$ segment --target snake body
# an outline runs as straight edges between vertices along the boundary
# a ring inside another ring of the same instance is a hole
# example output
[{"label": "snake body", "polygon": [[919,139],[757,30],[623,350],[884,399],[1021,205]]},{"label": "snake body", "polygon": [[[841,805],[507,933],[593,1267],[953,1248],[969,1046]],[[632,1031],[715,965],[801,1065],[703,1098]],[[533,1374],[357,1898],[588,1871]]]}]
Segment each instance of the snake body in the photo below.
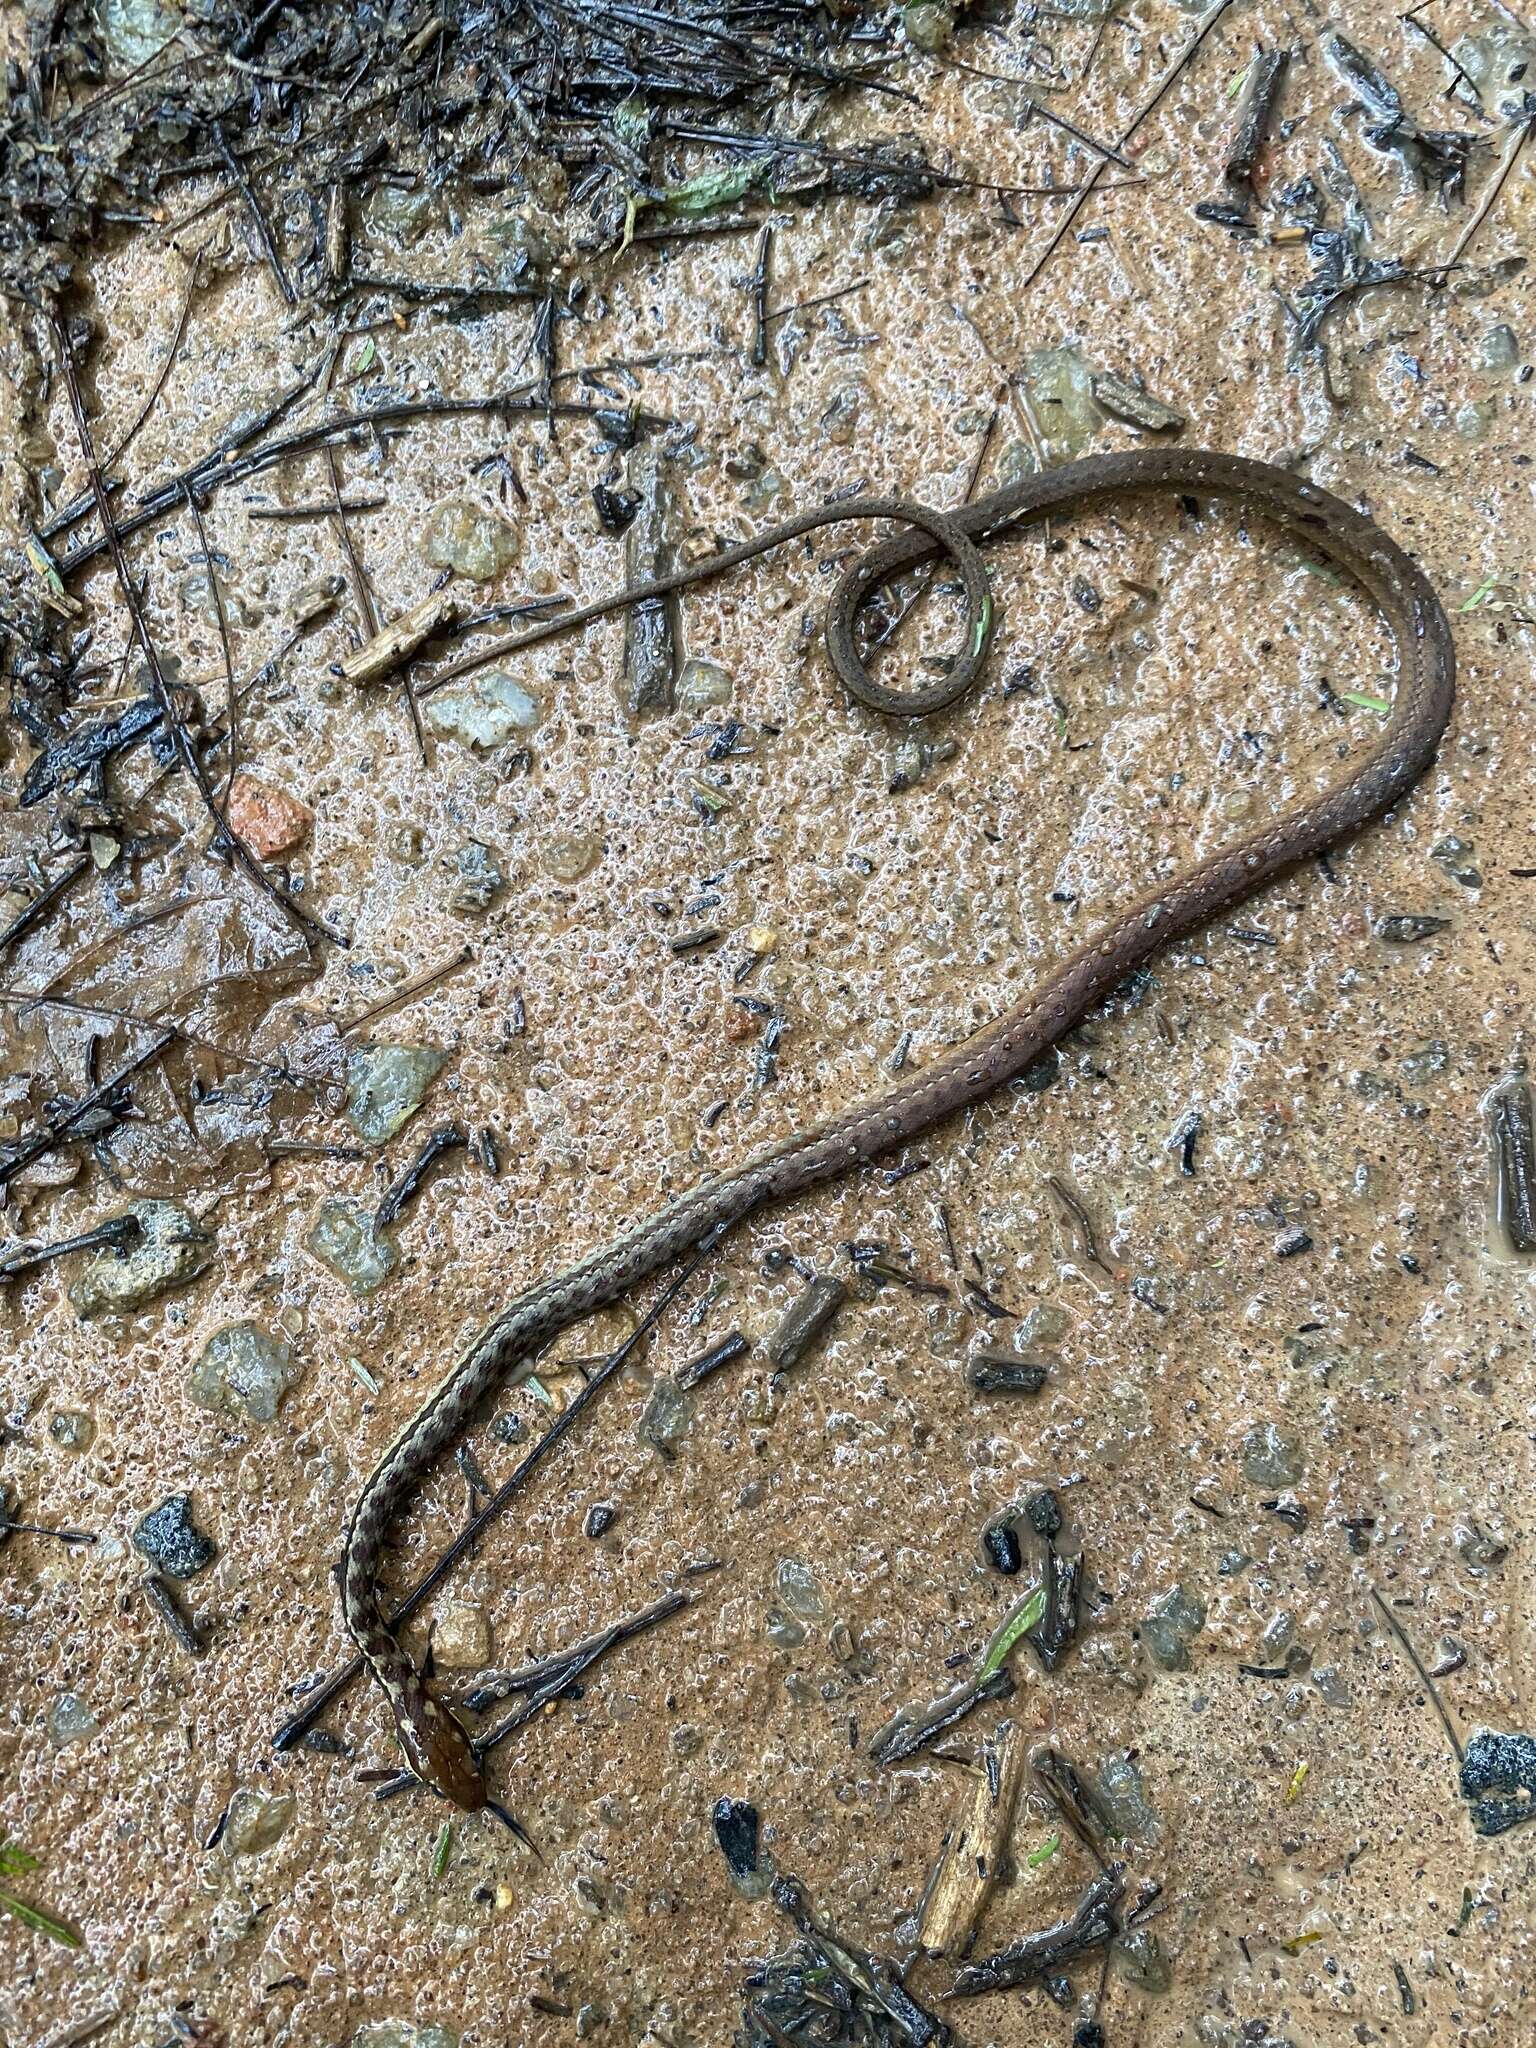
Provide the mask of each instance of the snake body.
[{"label": "snake body", "polygon": [[[387,1450],[356,1502],[346,1536],[341,1586],[343,1615],[366,1664],[389,1700],[406,1760],[417,1775],[467,1810],[486,1801],[481,1766],[460,1722],[439,1703],[385,1621],[377,1579],[383,1540],[431,1465],[461,1434],[493,1390],[569,1325],[618,1298],[763,1202],[790,1196],[878,1158],[1021,1073],[1152,953],[1380,813],[1413,784],[1430,761],[1451,713],[1455,657],[1446,616],[1425,576],[1373,520],[1320,489],[1264,463],[1207,452],[1177,450],[1103,455],[1044,472],[944,515],[900,500],[856,499],[817,508],[710,559],[579,610],[510,644],[518,647],[645,596],[662,596],[826,524],[859,519],[897,519],[905,530],[871,548],[844,574],[829,605],[825,640],[833,666],[852,695],[882,712],[908,716],[940,709],[973,684],[985,660],[992,609],[977,547],[1115,495],[1158,491],[1241,500],[1290,530],[1343,570],[1374,599],[1396,639],[1399,665],[1393,709],[1374,745],[1333,786],[1300,802],[1121,909],[1020,1001],[932,1062],[865,1100],[699,1183],[581,1260],[528,1290],[484,1329]],[[870,679],[855,642],[856,614],[872,591],[937,554],[947,555],[964,583],[972,627],[970,640],[939,683],[919,692],[898,693]]]}]

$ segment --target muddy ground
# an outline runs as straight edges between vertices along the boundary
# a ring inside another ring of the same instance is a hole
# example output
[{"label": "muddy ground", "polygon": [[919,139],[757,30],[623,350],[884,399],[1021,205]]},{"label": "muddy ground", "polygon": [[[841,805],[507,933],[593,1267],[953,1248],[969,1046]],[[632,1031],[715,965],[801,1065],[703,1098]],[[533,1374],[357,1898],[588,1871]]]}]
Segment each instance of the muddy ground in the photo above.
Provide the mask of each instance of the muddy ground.
[{"label": "muddy ground", "polygon": [[[479,752],[440,730],[423,765],[397,680],[363,691],[331,666],[364,636],[352,585],[241,705],[240,764],[315,813],[288,860],[302,903],[347,936],[312,953],[268,901],[206,854],[206,821],[178,784],[125,768],[146,842],[9,949],[3,984],[158,1016],[245,1056],[308,1047],[310,1080],[272,1087],[202,1047],[135,1082],[135,1121],[12,1196],[9,1239],[55,1242],[151,1195],[184,1204],[210,1239],[186,1284],[115,1319],[74,1306],[89,1253],[6,1284],[3,1475],[16,1517],[93,1543],[16,1533],[4,1544],[3,1830],[39,1860],[14,1890],[60,1917],[78,1949],[1,1919],[0,2038],[233,2043],[727,2043],[744,1980],[793,1930],[734,1886],[710,1826],[728,1795],[826,1923],[873,1952],[911,1953],[909,1923],[983,1739],[1001,1718],[1117,1790],[1132,1880],[1163,1887],[1144,1940],[1111,1968],[1101,2019],[1113,2047],[1424,2043],[1504,2048],[1529,2038],[1528,1830],[1481,1838],[1391,1612],[1434,1680],[1452,1729],[1532,1728],[1531,1269],[1491,1225],[1486,1096],[1524,1051],[1536,869],[1529,573],[1535,307],[1524,267],[1536,152],[1514,168],[1452,275],[1447,261],[1517,131],[1443,97],[1450,73],[1392,6],[1349,9],[1351,32],[1425,124],[1480,136],[1459,202],[1370,144],[1307,5],[1234,5],[1037,277],[1063,202],[953,189],[898,210],[760,203],[743,230],[588,257],[562,366],[654,359],[566,393],[595,405],[637,400],[665,449],[687,555],[841,491],[952,503],[1040,456],[1147,444],[1124,422],[1058,403],[1092,368],[1139,380],[1187,419],[1183,440],[1286,464],[1369,509],[1415,554],[1451,612],[1459,708],[1436,764],[1388,820],[1171,951],[1064,1046],[1050,1085],[992,1101],[873,1172],[738,1231],[436,1604],[439,1658],[542,1656],[682,1586],[687,1610],[619,1650],[495,1754],[496,1791],[538,1848],[416,1793],[378,1804],[358,1772],[394,1762],[387,1713],[359,1684],[323,1719],[330,1747],[274,1755],[291,1690],[345,1653],[331,1575],[348,1505],[373,1461],[478,1326],[674,1190],[874,1088],[1020,997],[1146,875],[1172,873],[1275,806],[1338,774],[1378,727],[1390,644],[1366,605],[1263,525],[1172,503],[1130,506],[997,551],[998,645],[982,689],[918,734],[850,706],[819,644],[819,605],[859,535],[818,536],[689,597],[679,636],[729,700],[637,718],[623,702],[621,622],[520,656],[508,671],[538,702],[533,730]],[[624,542],[602,531],[591,488],[626,471],[590,418],[431,418],[336,455],[379,616],[427,592],[423,536],[445,500],[467,498],[517,531],[480,601],[596,594],[624,580]],[[126,461],[134,486],[175,468],[323,351],[332,316],[283,303],[238,211],[105,243],[89,262],[95,416],[126,425],[171,341],[188,255],[211,246],[166,389]],[[1262,170],[1268,194],[1331,163],[1352,172],[1370,221],[1370,246],[1416,274],[1350,296],[1301,355],[1287,308],[1316,262],[1272,202],[1254,239],[1192,214],[1220,198],[1242,73],[1258,45],[1293,47],[1281,133]],[[1011,1700],[978,1708],[939,1747],[881,1768],[867,1741],[892,1712],[970,1674],[1027,1579],[990,1570],[988,1518],[1048,1483],[1087,1574],[1083,1629],[1052,1675],[1025,1650]],[[283,644],[295,591],[348,574],[335,524],[261,518],[330,490],[316,453],[211,497],[204,515],[239,676]],[[535,308],[402,307],[341,353],[335,392],[359,408],[383,393],[464,395],[528,376]],[[1084,177],[1095,159],[1037,120],[1016,89],[913,55],[900,75],[935,161],[1000,185]],[[1052,106],[1121,135],[1197,26],[1165,1],[1055,21]],[[447,1152],[391,1232],[398,1265],[359,1297],[305,1245],[326,1198],[374,1207],[433,1126],[495,1133],[500,1175]],[[201,543],[184,509],[131,545],[152,628],[183,676],[221,703],[222,655]],[[504,233],[515,193],[359,217],[355,238],[380,272],[453,280]],[[983,1955],[1068,1910],[1093,1865],[1031,1783]],[[1065,2043],[1099,1988],[1095,1952],[1063,2014],[1039,1988],[941,2006],[953,1963],[918,1961],[913,1991],[975,2048]],[[92,1025],[79,1011],[12,1011],[11,1134],[81,1091]],[[339,1101],[345,1053],[412,1045],[444,1056],[417,1118],[379,1146],[360,1145]],[[200,1406],[189,1390],[207,1343],[231,1323],[287,1346],[289,1380],[270,1420]],[[193,1659],[146,1604],[133,1532],[183,1491],[215,1556],[173,1586],[206,1654]],[[804,1286],[785,1251],[856,1283],[829,1340],[780,1378],[760,1345]],[[665,1451],[637,1431],[657,1377],[736,1326],[755,1347],[691,1394]],[[465,1479],[451,1468],[430,1487],[390,1566],[402,1586],[465,1515]],[[55,505],[85,479],[62,385],[24,430]],[[979,1394],[963,1370],[978,1334],[1051,1364],[1039,1395]],[[757,219],[773,219],[771,305],[846,295],[777,321],[750,362]],[[128,622],[108,563],[71,585],[115,662]],[[4,789],[11,880],[37,825],[15,805],[36,748],[13,726]],[[965,36],[953,54],[1017,73],[1018,27]],[[1433,9],[1436,35],[1511,33],[1501,8]],[[856,1282],[850,1241],[945,1291]],[[466,905],[463,847],[489,848],[505,887]],[[6,442],[23,432],[24,339],[10,337]],[[560,1357],[603,1353],[633,1319],[611,1311]],[[482,1428],[474,1449],[494,1484],[521,1454]],[[738,752],[710,762],[701,723],[740,720]],[[470,949],[448,974],[371,1023],[377,1003]],[[529,1387],[499,1404],[535,1432],[550,1412]]]}]

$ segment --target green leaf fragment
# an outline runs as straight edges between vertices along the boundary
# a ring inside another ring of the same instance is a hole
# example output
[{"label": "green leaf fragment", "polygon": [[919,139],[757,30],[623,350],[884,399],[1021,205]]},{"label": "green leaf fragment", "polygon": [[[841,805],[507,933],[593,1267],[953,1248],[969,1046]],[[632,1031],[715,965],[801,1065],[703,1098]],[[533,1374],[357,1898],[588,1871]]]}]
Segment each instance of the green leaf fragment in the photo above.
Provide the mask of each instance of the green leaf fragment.
[{"label": "green leaf fragment", "polygon": [[1495,573],[1486,577],[1468,598],[1458,608],[1460,613],[1467,613],[1487,603],[1500,582],[1499,576]]},{"label": "green leaf fragment", "polygon": [[971,651],[973,658],[981,653],[989,638],[992,626],[994,609],[990,587],[984,593],[981,606],[974,626]]},{"label": "green leaf fragment", "polygon": [[[77,1949],[83,1946],[81,1938],[75,1930],[41,1909],[0,1889],[0,1910],[33,1930],[67,1947]],[[0,1837],[0,1875],[9,1878],[22,1875],[37,1868],[37,1858],[9,1838]]]},{"label": "green leaf fragment", "polygon": [[83,1946],[81,1938],[74,1930],[43,1911],[5,1892],[0,1892],[0,1909],[33,1930],[69,1948],[78,1949]]},{"label": "green leaf fragment", "polygon": [[1038,1868],[1056,1854],[1060,1844],[1059,1834],[1054,1833],[1027,1855],[1026,1862],[1028,1867],[1032,1869]]},{"label": "green leaf fragment", "polygon": [[1037,1626],[1045,1611],[1045,1591],[1038,1585],[1012,1608],[991,1639],[978,1674],[978,1682],[984,1681],[999,1670],[1021,1637]]},{"label": "green leaf fragment", "polygon": [[436,1842],[431,1860],[430,1875],[434,1882],[442,1878],[447,1866],[453,1846],[454,1831],[452,1822],[444,1822]]},{"label": "green leaf fragment", "polygon": [[659,210],[674,218],[691,218],[708,213],[743,196],[754,184],[764,178],[768,167],[760,162],[740,161],[716,171],[703,174],[678,186],[664,189],[641,200],[642,207]]},{"label": "green leaf fragment", "polygon": [[1346,690],[1338,693],[1341,700],[1363,709],[1372,711],[1383,716],[1391,715],[1392,706],[1389,700],[1360,691]]}]

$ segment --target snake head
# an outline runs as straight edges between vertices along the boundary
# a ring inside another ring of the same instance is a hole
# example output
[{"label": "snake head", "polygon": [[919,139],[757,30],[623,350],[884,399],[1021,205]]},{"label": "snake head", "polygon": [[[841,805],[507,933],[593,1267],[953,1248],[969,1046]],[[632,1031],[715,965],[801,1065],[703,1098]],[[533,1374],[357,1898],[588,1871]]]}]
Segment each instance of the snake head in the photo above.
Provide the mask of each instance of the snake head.
[{"label": "snake head", "polygon": [[465,1730],[454,1716],[420,1686],[407,1687],[396,1709],[396,1733],[410,1769],[422,1780],[462,1809],[473,1812],[485,1805],[487,1796],[482,1771]]}]

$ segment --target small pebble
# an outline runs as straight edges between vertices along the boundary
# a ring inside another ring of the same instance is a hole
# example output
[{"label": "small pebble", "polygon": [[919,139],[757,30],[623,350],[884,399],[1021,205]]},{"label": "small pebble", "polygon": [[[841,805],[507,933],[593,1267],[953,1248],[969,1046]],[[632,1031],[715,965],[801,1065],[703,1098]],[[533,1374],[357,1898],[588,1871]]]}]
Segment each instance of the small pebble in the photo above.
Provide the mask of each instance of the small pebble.
[{"label": "small pebble", "polygon": [[356,1297],[374,1293],[396,1269],[399,1255],[391,1241],[375,1232],[373,1212],[348,1197],[333,1196],[323,1199],[304,1241],[306,1250],[346,1282]]},{"label": "small pebble", "polygon": [[613,1525],[617,1517],[617,1508],[610,1503],[595,1503],[588,1509],[583,1525],[583,1532],[586,1537],[594,1540],[603,1536]]},{"label": "small pebble", "polygon": [[485,912],[506,889],[506,878],[492,848],[480,841],[470,840],[458,849],[454,862],[458,878],[451,900],[454,908],[469,912]]},{"label": "small pebble", "polygon": [[72,1692],[65,1692],[58,1697],[48,1711],[46,1718],[47,1732],[55,1747],[62,1749],[75,1743],[89,1739],[99,1732],[99,1723],[90,1708],[80,1696]]},{"label": "small pebble", "polygon": [[230,1857],[256,1854],[274,1845],[286,1831],[296,1811],[296,1798],[290,1793],[270,1793],[250,1788],[241,1788],[232,1797],[220,1845]]},{"label": "small pebble", "polygon": [[458,1670],[483,1669],[493,1661],[493,1640],[490,1622],[482,1607],[464,1602],[450,1602],[445,1604],[436,1617],[431,1636],[433,1662],[444,1668]]},{"label": "small pebble", "polygon": [[718,663],[703,658],[690,658],[683,665],[678,675],[675,690],[675,704],[678,709],[691,712],[728,705],[732,700],[733,686],[731,675]]},{"label": "small pebble", "polygon": [[541,849],[541,863],[546,873],[558,882],[573,883],[588,873],[597,861],[601,848],[599,840],[588,834],[560,834],[547,838]]},{"label": "small pebble", "polygon": [[466,747],[486,751],[497,748],[518,735],[532,732],[541,720],[539,700],[512,677],[498,670],[482,671],[471,682],[433,694],[424,701],[426,724],[439,736],[456,739]]},{"label": "small pebble", "polygon": [[351,1054],[346,1065],[346,1116],[356,1133],[369,1144],[382,1145],[395,1135],[420,1108],[427,1089],[445,1064],[445,1055],[434,1047],[383,1044]]},{"label": "small pebble", "polygon": [[1117,1833],[1132,1838],[1150,1838],[1159,1832],[1158,1816],[1146,1796],[1139,1764],[1126,1752],[1117,1750],[1104,1758],[1097,1773],[1097,1790],[1100,1804]]},{"label": "small pebble", "polygon": [[774,1578],[775,1587],[785,1607],[799,1616],[810,1619],[822,1619],[827,1611],[826,1602],[810,1565],[797,1558],[784,1558],[776,1568]]},{"label": "small pebble", "polygon": [[1153,1662],[1166,1671],[1184,1671],[1190,1667],[1188,1645],[1205,1625],[1206,1609],[1204,1602],[1181,1586],[1175,1586],[1155,1600],[1142,1623],[1142,1640]]},{"label": "small pebble", "polygon": [[380,183],[370,194],[365,210],[366,224],[370,232],[385,235],[402,247],[409,247],[421,239],[431,222],[433,211],[433,196],[425,186],[406,188]]},{"label": "small pebble", "polygon": [[94,1255],[67,1292],[82,1321],[101,1315],[121,1315],[134,1312],[167,1291],[202,1274],[214,1255],[214,1237],[180,1203],[147,1200],[134,1202],[118,1214],[134,1218],[140,1226],[139,1237],[124,1250],[105,1248]]},{"label": "small pebble", "polygon": [[1418,943],[1449,927],[1451,919],[1423,912],[1422,914],[1393,914],[1377,919],[1374,928],[1377,936],[1385,942],[1404,945]]},{"label": "small pebble", "polygon": [[1244,1474],[1253,1484],[1268,1489],[1279,1490],[1299,1484],[1305,1469],[1305,1458],[1299,1436],[1273,1420],[1251,1425],[1244,1435],[1242,1446],[1242,1467]]},{"label": "small pebble", "polygon": [[421,548],[426,561],[434,567],[450,569],[480,583],[491,581],[517,558],[522,544],[518,528],[503,517],[463,499],[450,499],[439,505],[428,519]]},{"label": "small pebble", "polygon": [[670,1378],[659,1376],[653,1384],[636,1427],[636,1437],[665,1457],[674,1456],[686,1433],[691,1416],[691,1401]]},{"label": "small pebble", "polygon": [[1116,1974],[1122,1981],[1143,1992],[1160,1995],[1170,1988],[1172,1980],[1171,1971],[1158,1936],[1151,1928],[1137,1928],[1117,1936],[1110,1947],[1111,1962]]},{"label": "small pebble", "polygon": [[314,813],[296,798],[247,772],[236,775],[230,790],[227,815],[230,826],[261,860],[267,860],[295,850],[305,840],[313,823]]},{"label": "small pebble", "polygon": [[242,1415],[251,1421],[266,1422],[274,1420],[283,1395],[294,1376],[291,1351],[287,1345],[251,1321],[244,1321],[224,1326],[211,1336],[188,1375],[187,1390],[192,1401],[207,1409]]},{"label": "small pebble", "polygon": [[96,1433],[96,1425],[92,1417],[83,1411],[60,1410],[49,1419],[49,1434],[53,1441],[64,1449],[79,1453],[86,1451],[93,1441]]},{"label": "small pebble", "polygon": [[216,1554],[216,1546],[193,1522],[190,1494],[182,1492],[170,1496],[157,1508],[142,1518],[133,1533],[133,1544],[166,1575],[179,1580],[190,1579],[208,1566]]}]

